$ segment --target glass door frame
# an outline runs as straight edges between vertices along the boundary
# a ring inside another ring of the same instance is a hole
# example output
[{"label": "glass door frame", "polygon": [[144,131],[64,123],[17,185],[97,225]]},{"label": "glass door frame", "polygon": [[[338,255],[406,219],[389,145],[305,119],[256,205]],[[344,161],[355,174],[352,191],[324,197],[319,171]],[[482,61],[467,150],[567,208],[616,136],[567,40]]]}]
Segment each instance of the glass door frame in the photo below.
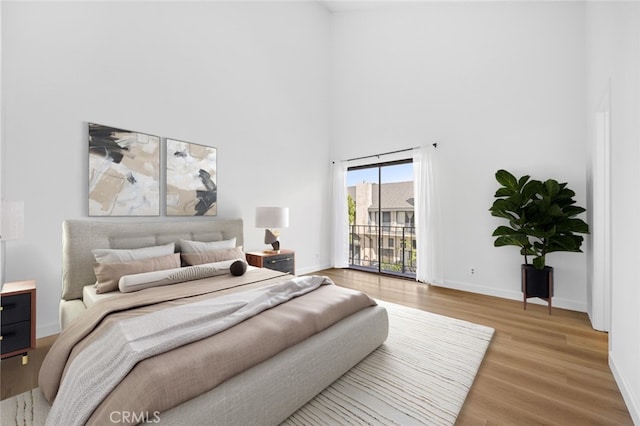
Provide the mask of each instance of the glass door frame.
[{"label": "glass door frame", "polygon": [[[383,215],[382,206],[382,171],[383,167],[394,166],[404,164],[412,164],[413,160],[410,158],[402,159],[384,162],[380,162],[372,163],[349,167],[347,169],[347,173],[353,171],[377,168],[377,187],[378,204],[376,212],[377,213],[376,230],[376,252],[378,258],[376,272],[379,274],[390,274],[395,275],[391,271],[383,270],[382,267],[383,263],[382,261],[383,239],[384,237],[382,219]],[[403,257],[404,259],[406,248],[404,246],[406,242],[404,237],[403,239],[402,245]],[[409,278],[409,275],[402,273],[396,275]],[[372,272],[374,268],[368,268],[362,267],[362,268]],[[357,266],[350,263],[349,267]]]}]

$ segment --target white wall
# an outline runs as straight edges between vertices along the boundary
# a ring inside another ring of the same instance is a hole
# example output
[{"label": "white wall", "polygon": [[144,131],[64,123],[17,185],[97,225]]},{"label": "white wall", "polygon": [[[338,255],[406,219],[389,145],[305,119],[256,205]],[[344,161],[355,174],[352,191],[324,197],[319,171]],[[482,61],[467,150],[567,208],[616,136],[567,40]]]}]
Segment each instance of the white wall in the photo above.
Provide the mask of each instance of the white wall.
[{"label": "white wall", "polygon": [[2,60],[5,131],[2,176],[5,198],[25,201],[25,239],[7,244],[6,281],[37,279],[38,300],[38,337],[57,332],[61,273],[61,222],[68,218],[87,217],[88,158],[87,122],[93,122],[216,147],[218,151],[218,216],[244,218],[247,249],[263,249],[263,229],[254,229],[254,212],[256,205],[290,206],[290,228],[281,230],[282,246],[296,250],[297,273],[315,270],[329,265],[329,216],[321,201],[329,199],[328,109],[330,14],[317,3],[224,2],[2,2]]},{"label": "white wall", "polygon": [[637,219],[640,214],[640,170],[638,166],[640,162],[640,4],[635,2],[588,2],[586,10],[587,33],[588,83],[587,115],[589,126],[589,140],[592,145],[595,139],[594,118],[600,99],[610,86],[611,98],[611,200],[612,222],[611,328],[609,336],[610,365],[633,419],[636,424],[640,424],[640,370],[637,363],[640,358],[640,311],[637,306],[640,299],[640,273],[637,268],[640,251],[637,242],[640,237],[640,226]]},{"label": "white wall", "polygon": [[[576,191],[579,205],[585,206],[585,69],[584,4],[571,2],[452,2],[439,2],[339,13],[333,15],[333,157],[337,160],[439,142],[435,157],[440,171],[440,192],[442,200],[445,286],[520,300],[520,257],[515,247],[494,248],[491,233],[501,222],[488,213],[497,185],[493,175],[498,168],[505,168],[518,175],[529,174],[538,179],[554,178],[567,182]],[[548,263],[555,268],[555,305],[586,311],[586,255],[555,253],[548,256]],[[469,273],[471,266],[478,272],[474,277]]]}]

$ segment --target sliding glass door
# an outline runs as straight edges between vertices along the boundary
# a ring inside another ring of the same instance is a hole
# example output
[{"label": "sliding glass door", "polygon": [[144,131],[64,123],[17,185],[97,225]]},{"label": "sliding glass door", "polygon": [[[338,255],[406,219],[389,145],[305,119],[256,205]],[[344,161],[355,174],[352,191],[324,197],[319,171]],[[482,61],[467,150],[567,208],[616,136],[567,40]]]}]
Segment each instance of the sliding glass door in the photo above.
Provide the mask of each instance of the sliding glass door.
[{"label": "sliding glass door", "polygon": [[411,159],[374,164],[349,168],[347,174],[347,192],[349,212],[349,267],[382,273],[415,277],[416,253],[416,245],[414,215],[413,170]]}]

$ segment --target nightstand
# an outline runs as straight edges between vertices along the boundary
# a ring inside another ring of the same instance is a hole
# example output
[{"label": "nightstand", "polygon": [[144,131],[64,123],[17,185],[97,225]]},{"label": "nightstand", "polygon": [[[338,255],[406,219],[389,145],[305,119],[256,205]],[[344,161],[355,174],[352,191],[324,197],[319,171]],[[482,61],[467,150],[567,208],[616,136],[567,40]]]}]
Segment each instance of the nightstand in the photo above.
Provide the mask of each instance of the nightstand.
[{"label": "nightstand", "polygon": [[1,326],[0,337],[1,359],[22,354],[22,364],[28,364],[28,350],[35,350],[36,342],[35,328],[36,324],[36,284],[34,280],[8,283],[3,285],[0,295],[1,312],[0,317]]},{"label": "nightstand", "polygon": [[257,267],[261,267],[292,274],[295,274],[295,252],[291,250],[282,249],[278,251],[259,251],[247,252],[246,255],[247,262],[251,265]]}]

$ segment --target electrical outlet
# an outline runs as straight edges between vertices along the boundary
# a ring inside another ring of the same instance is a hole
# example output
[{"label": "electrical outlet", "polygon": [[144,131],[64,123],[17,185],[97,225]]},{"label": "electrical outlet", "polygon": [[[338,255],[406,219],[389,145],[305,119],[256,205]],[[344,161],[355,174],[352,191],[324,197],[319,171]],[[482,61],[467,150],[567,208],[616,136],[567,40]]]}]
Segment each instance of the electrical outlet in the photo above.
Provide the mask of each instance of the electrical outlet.
[{"label": "electrical outlet", "polygon": [[475,267],[471,267],[469,271],[471,276],[475,276],[477,273],[477,269]]}]

